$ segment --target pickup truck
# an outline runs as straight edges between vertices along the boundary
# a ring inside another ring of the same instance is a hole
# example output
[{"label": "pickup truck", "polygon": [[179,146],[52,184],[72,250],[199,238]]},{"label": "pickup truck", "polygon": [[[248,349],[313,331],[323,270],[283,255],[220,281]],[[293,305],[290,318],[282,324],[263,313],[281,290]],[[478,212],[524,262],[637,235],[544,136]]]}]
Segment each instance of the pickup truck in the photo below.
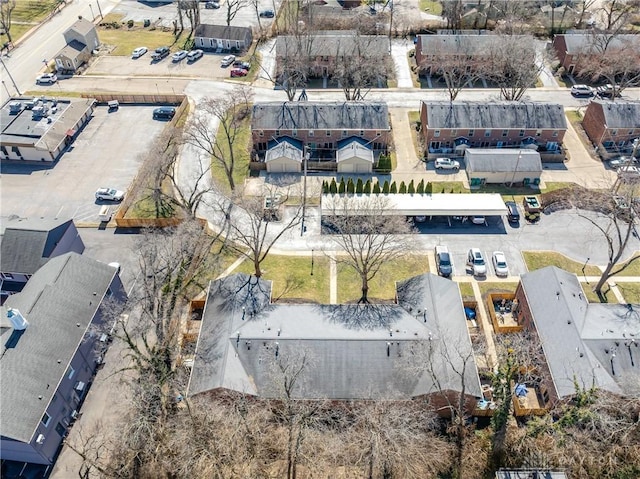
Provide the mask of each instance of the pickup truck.
[{"label": "pickup truck", "polygon": [[165,47],[160,47],[155,50],[151,57],[154,61],[158,61],[168,56],[170,52],[170,51],[169,47],[163,46]]}]

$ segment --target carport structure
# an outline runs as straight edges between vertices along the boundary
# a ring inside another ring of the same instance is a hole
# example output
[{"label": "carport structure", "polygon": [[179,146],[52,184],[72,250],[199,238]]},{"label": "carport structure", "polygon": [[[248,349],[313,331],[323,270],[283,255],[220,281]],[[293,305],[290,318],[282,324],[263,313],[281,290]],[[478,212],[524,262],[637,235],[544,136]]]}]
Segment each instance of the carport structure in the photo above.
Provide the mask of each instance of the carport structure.
[{"label": "carport structure", "polygon": [[506,215],[507,209],[501,195],[492,193],[450,194],[439,193],[441,194],[398,194],[380,195],[385,197],[385,208],[381,210],[377,208],[369,209],[368,205],[371,205],[371,199],[378,195],[351,195],[348,204],[348,211],[345,210],[345,202],[341,201],[342,195],[337,195],[326,194],[321,196],[321,210],[323,216],[368,216],[374,214],[416,216],[448,216],[499,216]]}]

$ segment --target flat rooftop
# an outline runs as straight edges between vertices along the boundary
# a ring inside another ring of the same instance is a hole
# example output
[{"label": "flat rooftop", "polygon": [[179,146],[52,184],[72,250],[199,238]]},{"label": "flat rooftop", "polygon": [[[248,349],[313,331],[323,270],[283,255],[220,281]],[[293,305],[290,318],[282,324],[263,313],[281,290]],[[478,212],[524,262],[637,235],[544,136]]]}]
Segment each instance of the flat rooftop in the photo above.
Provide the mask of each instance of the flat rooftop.
[{"label": "flat rooftop", "polygon": [[[453,194],[399,194],[381,195],[386,198],[384,210],[380,211],[375,205],[371,211],[366,208],[374,195],[355,195],[351,196],[348,203],[351,215],[359,215],[366,216],[372,214],[418,216],[471,216],[475,215],[488,216],[507,215],[507,209],[501,195],[497,194],[471,193]],[[327,194],[321,197],[322,216],[344,216],[344,204],[340,200],[343,196]]]}]

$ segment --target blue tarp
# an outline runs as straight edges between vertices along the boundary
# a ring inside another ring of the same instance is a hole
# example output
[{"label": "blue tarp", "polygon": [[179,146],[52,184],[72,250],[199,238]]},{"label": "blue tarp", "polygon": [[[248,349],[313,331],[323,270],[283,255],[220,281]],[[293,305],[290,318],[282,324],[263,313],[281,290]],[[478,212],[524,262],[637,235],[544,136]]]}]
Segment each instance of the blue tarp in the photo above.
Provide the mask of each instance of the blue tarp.
[{"label": "blue tarp", "polygon": [[515,389],[515,393],[517,397],[523,397],[527,395],[527,388],[525,384],[516,384]]}]

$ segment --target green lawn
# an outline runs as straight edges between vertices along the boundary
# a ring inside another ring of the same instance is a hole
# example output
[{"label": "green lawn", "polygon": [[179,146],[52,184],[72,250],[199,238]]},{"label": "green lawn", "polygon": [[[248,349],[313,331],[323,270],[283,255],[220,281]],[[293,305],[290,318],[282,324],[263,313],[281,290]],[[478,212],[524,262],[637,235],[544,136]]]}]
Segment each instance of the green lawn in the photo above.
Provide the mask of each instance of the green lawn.
[{"label": "green lawn", "polygon": [[440,181],[438,182],[432,182],[432,193],[470,193],[470,191],[463,186],[465,185],[461,182],[451,181]]},{"label": "green lawn", "polygon": [[[236,187],[241,186],[249,173],[251,131],[250,127],[251,121],[250,114],[241,123],[233,146],[235,158],[233,177]],[[230,185],[223,168],[217,162],[212,160],[212,175],[216,182],[223,192],[230,193]],[[216,142],[219,145],[224,157],[228,157],[230,149],[222,128],[218,128]]]},{"label": "green lawn", "polygon": [[428,0],[420,0],[419,4],[420,6],[420,10],[427,13],[435,15],[440,15],[442,12],[442,5],[438,1]]},{"label": "green lawn", "polygon": [[[623,271],[617,275],[615,276],[640,276],[640,260],[637,260],[634,262]],[[634,254],[635,256],[640,255],[640,252],[635,251]]]},{"label": "green lawn", "polygon": [[463,300],[469,298],[469,299],[473,298],[474,300],[476,299],[474,293],[472,285],[470,282],[460,282],[456,283],[458,284],[460,291]]},{"label": "green lawn", "polygon": [[565,114],[567,118],[572,124],[575,123],[580,123],[582,120],[582,116],[579,111],[574,110],[570,110],[565,112]]},{"label": "green lawn", "polygon": [[[387,302],[395,299],[396,287],[395,283],[423,273],[429,272],[428,260],[426,256],[420,255],[414,255],[401,259],[397,260],[382,267],[379,273],[369,284],[369,300],[372,302]],[[339,304],[351,302],[357,302],[361,296],[361,282],[360,278],[355,271],[347,265],[342,264],[338,264],[337,290],[338,294],[337,300]]]},{"label": "green lawn", "polygon": [[[316,254],[313,259],[313,275],[311,275],[311,256],[294,256],[268,255],[261,267],[263,273],[262,278],[273,281],[272,300],[318,303],[329,304],[329,259],[321,254]],[[246,259],[234,272],[254,273],[253,265]]]},{"label": "green lawn", "polygon": [[597,295],[592,289],[593,284],[589,285],[582,283],[582,287],[586,297],[589,303],[602,303],[600,302],[609,303],[619,303],[616,297],[610,289],[606,285],[604,288],[604,293],[605,301],[600,301],[600,299]]},{"label": "green lawn", "polygon": [[628,283],[617,283],[619,290],[627,303],[636,304],[640,303],[640,283]]},{"label": "green lawn", "polygon": [[123,16],[115,14],[108,14],[100,24],[118,24],[121,28],[114,28],[98,27],[99,40],[104,44],[116,47],[111,51],[111,55],[120,56],[129,56],[134,49],[141,46],[145,46],[151,51],[162,46],[168,46],[175,50],[183,49],[192,40],[188,38],[189,31],[185,30],[180,36],[175,37],[171,30],[152,27],[143,28],[141,23],[134,23],[132,29],[122,22]]},{"label": "green lawn", "polygon": [[16,5],[11,15],[12,22],[29,22],[38,23],[45,19],[54,9],[58,2],[57,0],[15,0]]},{"label": "green lawn", "polygon": [[482,297],[489,293],[515,293],[518,283],[516,282],[479,282],[478,284]]},{"label": "green lawn", "polygon": [[[573,260],[557,252],[545,251],[526,251],[522,253],[528,270],[532,271],[552,265],[577,275],[583,275],[582,269],[585,264]],[[584,271],[587,276],[600,276],[601,272],[599,268],[593,265],[587,264]]]}]

